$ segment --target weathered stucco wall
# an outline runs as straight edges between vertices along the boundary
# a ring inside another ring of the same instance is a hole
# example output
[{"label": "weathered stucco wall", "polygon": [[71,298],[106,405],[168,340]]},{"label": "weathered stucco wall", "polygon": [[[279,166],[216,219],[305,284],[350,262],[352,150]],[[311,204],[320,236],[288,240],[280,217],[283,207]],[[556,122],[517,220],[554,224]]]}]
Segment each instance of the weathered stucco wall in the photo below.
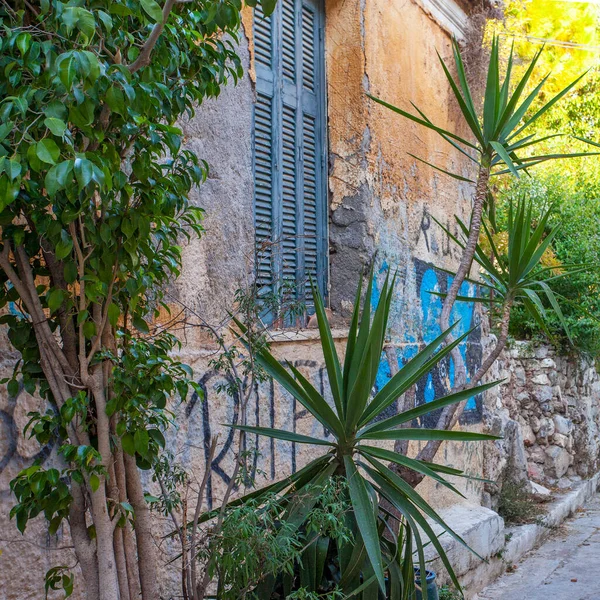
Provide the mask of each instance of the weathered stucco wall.
[{"label": "weathered stucco wall", "polygon": [[[430,263],[451,269],[457,256],[432,218],[451,224],[455,213],[464,216],[469,207],[470,187],[443,176],[408,156],[409,151],[446,169],[468,173],[468,166],[459,160],[451,147],[435,136],[367,99],[367,92],[408,109],[411,100],[443,127],[457,131],[457,109],[452,103],[435,51],[450,56],[450,36],[413,0],[326,0],[326,47],[328,114],[330,230],[330,302],[337,317],[347,317],[360,271],[375,258],[377,278],[373,299],[375,303],[386,271],[398,269],[399,279],[393,310],[388,351],[382,359],[377,385],[382,387],[395,370],[437,335],[441,301],[429,291],[445,291],[448,277],[431,268]],[[252,82],[252,35],[247,14],[238,52],[248,75],[236,86],[225,87],[220,97],[204,104],[194,118],[182,124],[187,146],[209,163],[210,175],[192,199],[206,210],[204,237],[185,246],[183,277],[170,291],[174,314],[187,307],[191,322],[219,324],[233,304],[236,289],[245,287],[251,278],[253,265]],[[0,395],[0,526],[2,533],[0,564],[0,600],[39,598],[43,592],[43,575],[49,566],[57,563],[55,548],[68,544],[68,539],[48,535],[42,522],[30,527],[24,543],[7,516],[11,503],[8,483],[18,470],[35,457],[54,462],[52,448],[38,448],[19,433],[35,400],[22,393],[10,399],[4,389]],[[239,418],[239,401],[220,390],[221,378],[210,365],[216,351],[204,329],[195,326],[180,333],[184,344],[182,358],[194,368],[195,375],[207,394],[204,403],[194,396],[175,406],[177,420],[168,442],[176,461],[199,474],[203,468],[211,435],[220,434],[218,452],[211,466],[210,500],[218,501],[228,481],[234,455],[231,432],[222,426]],[[327,434],[286,393],[269,383],[261,385],[248,407],[248,424],[271,425],[322,437]],[[259,440],[255,466],[258,484],[270,482],[300,467],[318,451],[276,441]],[[279,357],[293,361],[320,388],[327,389],[323,361],[314,329],[276,340],[274,348]],[[482,444],[447,444],[439,455],[448,464],[478,475],[484,469]],[[414,402],[432,401],[450,388],[453,377],[451,365],[447,363],[417,384]],[[420,490],[434,505],[445,506],[457,500],[444,489],[424,483]],[[481,398],[471,400],[460,426],[481,430]],[[471,368],[481,360],[480,334],[474,332],[462,349]],[[455,311],[464,332],[478,322],[479,314],[467,303]],[[457,484],[471,502],[479,502],[482,491],[480,483],[462,479]],[[164,594],[176,594],[178,573],[172,567],[164,570]],[[5,352],[1,366],[6,372],[17,357]],[[345,340],[343,327],[335,334],[341,353]],[[163,541],[160,548],[169,555],[169,541]],[[60,563],[73,562],[72,557],[60,555]]]}]

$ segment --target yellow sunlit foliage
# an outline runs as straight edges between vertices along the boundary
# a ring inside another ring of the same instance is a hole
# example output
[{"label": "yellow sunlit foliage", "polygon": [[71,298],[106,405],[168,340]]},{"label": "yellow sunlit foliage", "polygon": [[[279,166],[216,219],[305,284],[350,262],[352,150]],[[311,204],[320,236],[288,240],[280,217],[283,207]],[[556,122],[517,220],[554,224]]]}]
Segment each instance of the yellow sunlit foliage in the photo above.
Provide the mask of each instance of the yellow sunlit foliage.
[{"label": "yellow sunlit foliage", "polygon": [[495,22],[490,27],[504,38],[506,52],[514,39],[516,55],[525,58],[530,58],[546,43],[545,49],[538,64],[538,75],[551,74],[544,88],[547,93],[559,91],[584,72],[597,65],[600,58],[600,14],[599,5],[593,2],[582,2],[567,0],[513,0],[507,3],[505,23]]}]

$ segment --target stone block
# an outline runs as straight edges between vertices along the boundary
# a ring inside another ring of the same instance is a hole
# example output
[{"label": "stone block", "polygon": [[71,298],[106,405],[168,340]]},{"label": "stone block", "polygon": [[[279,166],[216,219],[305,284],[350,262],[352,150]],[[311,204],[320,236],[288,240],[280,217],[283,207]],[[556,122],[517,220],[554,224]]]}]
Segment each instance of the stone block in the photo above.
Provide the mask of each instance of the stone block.
[{"label": "stone block", "polygon": [[544,449],[539,446],[534,447],[529,454],[530,461],[540,464],[544,463],[546,459],[546,455]]},{"label": "stone block", "polygon": [[568,437],[559,433],[555,432],[553,436],[552,437],[552,443],[562,448],[566,448],[568,443]]},{"label": "stone block", "polygon": [[571,488],[572,484],[571,480],[567,477],[563,477],[559,479],[557,486],[559,489],[563,490]]},{"label": "stone block", "polygon": [[543,368],[552,369],[556,367],[556,365],[555,361],[551,358],[546,358],[541,361],[541,365]]},{"label": "stone block", "polygon": [[556,432],[565,436],[569,435],[572,429],[572,422],[568,419],[560,415],[554,415],[553,418],[554,423]]},{"label": "stone block", "polygon": [[[472,549],[485,559],[492,558],[504,545],[504,521],[497,513],[485,507],[468,504],[459,504],[437,511],[446,523],[450,524],[455,532],[459,534]],[[444,534],[440,540],[456,573],[459,577],[481,564],[481,560],[454,539]],[[433,546],[429,545],[425,550],[426,559],[432,559],[437,555]],[[441,534],[441,528],[436,524],[430,522],[435,532]],[[440,568],[439,560],[435,560],[434,566]]]},{"label": "stone block", "polygon": [[546,450],[545,473],[552,478],[559,479],[566,473],[571,463],[572,457],[565,449],[555,445],[551,445]]},{"label": "stone block", "polygon": [[523,441],[526,447],[532,447],[536,442],[536,436],[532,428],[529,424],[522,424],[521,426]]},{"label": "stone block", "polygon": [[524,368],[519,366],[520,367],[516,367],[514,371],[514,375],[516,383],[520,386],[525,386],[526,384],[526,374]]},{"label": "stone block", "polygon": [[529,479],[542,480],[544,477],[544,473],[543,469],[541,465],[534,462],[529,462],[527,469]]},{"label": "stone block", "polygon": [[537,433],[537,437],[540,438],[547,439],[551,437],[555,432],[555,427],[553,419],[545,417],[541,419],[540,427]]},{"label": "stone block", "polygon": [[553,397],[553,388],[549,385],[540,385],[535,387],[533,390],[533,395],[536,400],[540,403],[544,403],[550,401]]},{"label": "stone block", "polygon": [[548,502],[551,498],[551,493],[549,489],[533,481],[529,481],[529,491],[532,495],[533,500],[537,502]]},{"label": "stone block", "polygon": [[541,373],[537,375],[535,375],[532,379],[532,383],[536,384],[537,385],[547,386],[551,384],[550,380],[547,374],[545,373]]}]

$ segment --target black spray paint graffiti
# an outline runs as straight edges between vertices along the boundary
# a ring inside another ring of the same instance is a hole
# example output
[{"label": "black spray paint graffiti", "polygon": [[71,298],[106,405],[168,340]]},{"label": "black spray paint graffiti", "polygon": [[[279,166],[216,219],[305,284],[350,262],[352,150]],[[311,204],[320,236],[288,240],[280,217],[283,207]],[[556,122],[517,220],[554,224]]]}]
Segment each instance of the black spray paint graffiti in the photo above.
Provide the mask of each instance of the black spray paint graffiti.
[{"label": "black spray paint graffiti", "polygon": [[[212,392],[219,380],[233,385],[232,377],[212,370],[205,373],[198,383],[204,392],[204,398],[201,402],[197,394],[193,395],[185,409],[186,418],[190,418],[196,406],[200,401],[202,414],[202,430],[204,458],[208,461],[210,444],[214,429],[211,423],[211,406],[216,406]],[[270,381],[260,387],[256,385],[251,396],[247,410],[248,420],[252,419],[251,425],[275,428],[277,403],[274,382]],[[248,479],[253,480],[261,469],[272,481],[278,477],[276,471],[278,460],[283,457],[278,456],[274,438],[269,438],[267,452],[261,457],[257,451],[259,444],[259,435],[246,436],[245,447],[241,450],[251,457]],[[231,479],[224,466],[229,463],[234,450],[235,430],[228,427],[226,436],[221,442],[221,449],[211,462],[211,470],[207,484],[206,497],[209,508],[212,508],[213,494],[216,485],[215,477],[226,486],[230,483]],[[294,367],[309,369],[313,377],[313,384],[325,395],[325,367],[312,360],[298,360],[294,362]],[[294,398],[282,391],[280,398],[282,402],[289,402],[290,406],[292,431],[296,432],[298,421],[311,416]],[[231,410],[231,425],[239,425],[240,413],[240,398],[237,392],[228,399]],[[290,449],[288,467],[293,474],[297,468],[297,451],[296,444],[292,442]],[[267,408],[267,422],[261,422],[261,408]],[[326,439],[331,434],[323,427],[321,436]],[[225,395],[217,393],[219,398],[223,399]]]}]

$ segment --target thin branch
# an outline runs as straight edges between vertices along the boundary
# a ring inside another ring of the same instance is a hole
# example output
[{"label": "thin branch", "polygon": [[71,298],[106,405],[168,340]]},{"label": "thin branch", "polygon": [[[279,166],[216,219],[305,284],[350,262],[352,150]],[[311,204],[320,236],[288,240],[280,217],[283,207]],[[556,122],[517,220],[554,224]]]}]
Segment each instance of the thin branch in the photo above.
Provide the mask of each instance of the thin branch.
[{"label": "thin branch", "polygon": [[140,53],[136,59],[128,68],[131,73],[134,73],[146,66],[150,63],[150,56],[162,32],[170,14],[177,0],[166,0],[162,14],[162,21],[156,23],[154,26],[150,35],[142,48]]},{"label": "thin branch", "polygon": [[191,576],[193,600],[199,600],[199,592],[196,579],[196,539],[198,526],[198,522],[203,501],[204,492],[207,485],[211,470],[212,464],[216,450],[218,437],[213,436],[210,447],[209,454],[205,463],[205,470],[201,484],[198,493],[196,506],[194,514],[190,545],[190,555],[189,560],[191,564]]}]

